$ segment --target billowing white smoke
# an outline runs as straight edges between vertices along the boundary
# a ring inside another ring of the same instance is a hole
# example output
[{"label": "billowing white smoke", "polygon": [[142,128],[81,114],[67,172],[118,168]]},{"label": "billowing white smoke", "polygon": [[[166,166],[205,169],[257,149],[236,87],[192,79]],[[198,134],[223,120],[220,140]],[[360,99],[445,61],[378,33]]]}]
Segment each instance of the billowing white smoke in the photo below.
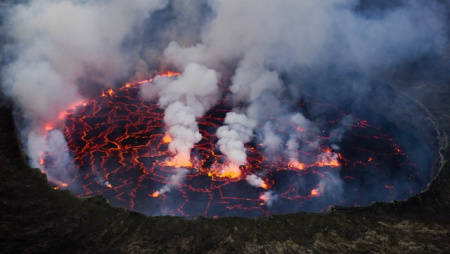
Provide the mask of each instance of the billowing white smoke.
[{"label": "billowing white smoke", "polygon": [[330,140],[331,144],[331,148],[333,148],[335,150],[339,150],[340,148],[339,144],[341,141],[345,133],[351,128],[351,124],[353,123],[354,119],[350,116],[345,116],[340,122],[339,126],[333,130],[330,134],[331,139]]},{"label": "billowing white smoke", "polygon": [[[354,11],[359,1],[351,0],[307,0],[303,1],[283,0],[217,0],[208,2],[214,14],[199,36],[200,40],[172,41],[164,51],[164,64],[169,63],[185,72],[178,78],[157,78],[154,86],[143,88],[143,98],[157,99],[165,109],[165,120],[168,135],[173,139],[168,148],[175,156],[173,165],[181,167],[180,161],[189,161],[192,148],[201,139],[196,120],[215,104],[219,95],[217,84],[220,71],[234,72],[230,89],[238,106],[226,115],[224,124],[217,132],[219,149],[228,159],[227,167],[219,169],[223,176],[240,176],[239,166],[247,163],[245,145],[255,137],[255,133],[263,133],[263,146],[267,152],[285,151],[290,159],[298,159],[298,149],[312,149],[318,144],[313,142],[303,146],[297,141],[301,138],[301,131],[289,131],[288,141],[280,135],[284,127],[276,122],[282,111],[281,121],[290,122],[311,133],[316,131],[303,116],[282,108],[281,98],[288,84],[283,84],[280,73],[289,71],[294,68],[317,69],[333,66],[343,66],[365,71],[378,67],[386,67],[432,54],[440,54],[448,42],[446,34],[446,18],[438,1],[411,0],[374,18]],[[139,0],[81,1],[34,0],[13,8],[6,23],[16,45],[7,47],[4,51],[14,52],[17,58],[5,68],[1,91],[12,99],[31,123],[29,128],[22,130],[28,154],[33,159],[33,165],[38,166],[39,151],[44,151],[44,124],[56,122],[61,111],[83,99],[80,95],[78,86],[81,78],[94,80],[105,85],[135,69],[136,55],[123,52],[123,40],[155,10],[164,8],[169,0]],[[201,4],[194,4],[182,10],[197,15]],[[168,33],[177,33],[173,25]],[[339,128],[334,136],[343,136]],[[338,150],[337,140],[331,145]],[[237,64],[236,70],[228,68]],[[179,26],[187,29],[185,24]]]},{"label": "billowing white smoke", "polygon": [[255,187],[267,188],[267,186],[263,179],[262,179],[256,175],[253,174],[248,176],[247,177],[246,179],[249,184]]},{"label": "billowing white smoke", "polygon": [[[306,131],[314,133],[317,129],[311,126],[311,122],[307,119],[300,113],[296,113],[290,117],[289,122],[294,128],[290,131],[289,139],[286,144],[286,153],[289,159],[289,162],[292,167],[300,169],[304,169],[304,165],[300,163],[298,158],[299,154],[298,150],[300,147],[298,140],[305,136],[306,136]],[[302,146],[302,150],[308,150],[310,151],[319,147],[318,140]]]},{"label": "billowing white smoke", "polygon": [[278,195],[274,194],[274,192],[269,190],[269,191],[264,192],[260,197],[260,198],[264,203],[265,205],[270,207],[278,198]]},{"label": "billowing white smoke", "polygon": [[226,116],[224,123],[225,125],[219,128],[216,133],[219,140],[217,144],[221,152],[226,155],[229,162],[225,167],[219,169],[220,176],[236,177],[241,174],[239,167],[241,165],[245,165],[247,161],[246,149],[244,144],[250,141],[253,137],[253,130],[256,126],[256,121],[247,117],[246,115],[233,112],[229,112]]},{"label": "billowing white smoke", "polygon": [[[294,67],[320,68],[332,65],[347,66],[357,69],[368,70],[373,67],[390,65],[416,58],[426,54],[441,52],[446,44],[445,25],[443,16],[434,14],[439,13],[439,4],[433,3],[425,5],[420,1],[411,1],[400,8],[387,11],[381,17],[369,18],[354,11],[358,1],[349,0],[301,1],[282,0],[278,1],[265,0],[251,1],[227,0],[219,0],[209,3],[215,13],[215,17],[203,32],[201,43],[187,47],[180,46],[177,42],[171,42],[164,52],[167,61],[180,68],[194,62],[218,69],[223,68],[223,64],[237,60],[239,64],[235,71],[230,89],[239,106],[226,116],[224,126],[219,128],[217,134],[219,138],[218,147],[228,159],[230,167],[224,167],[221,171],[232,172],[223,176],[236,176],[240,174],[239,166],[246,164],[245,144],[254,138],[254,131],[263,129],[266,151],[279,147],[281,138],[271,126],[270,117],[281,111],[279,99],[286,86],[279,78],[279,72],[289,70]],[[300,134],[292,134],[286,145],[286,152],[292,161],[297,161],[299,145],[298,140]],[[311,149],[317,147],[318,142],[310,142],[307,147]],[[316,130],[311,130],[299,123],[306,130],[312,133]],[[425,17],[428,22],[421,22]],[[425,38],[436,38],[431,41]],[[299,118],[301,114],[292,116]]]},{"label": "billowing white smoke", "polygon": [[329,171],[331,172],[327,172],[326,177],[322,178],[319,183],[318,186],[317,190],[319,194],[324,196],[328,200],[332,200],[332,202],[339,202],[340,199],[343,192],[343,181],[340,176],[338,171]]},{"label": "billowing white smoke", "polygon": [[216,15],[202,36],[202,44],[189,48],[190,54],[183,55],[184,61],[201,59],[212,64],[218,61],[241,59],[249,53],[257,55],[265,66],[271,66],[278,70],[295,66],[317,67],[330,64],[349,65],[367,68],[382,65],[387,65],[417,58],[424,54],[442,52],[447,42],[445,31],[446,20],[442,5],[435,1],[410,0],[398,8],[387,10],[377,17],[369,17],[354,11],[359,1],[351,0],[298,1],[286,0],[275,1],[267,0],[252,0],[248,1],[232,0],[218,0],[211,3]]},{"label": "billowing white smoke", "polygon": [[278,135],[278,131],[282,131],[285,129],[283,128],[280,130],[276,131],[274,126],[275,124],[271,122],[267,122],[264,126],[262,131],[263,133],[263,145],[266,155],[270,157],[269,158],[270,160],[274,159],[274,156],[277,156],[279,151],[282,150],[283,144],[283,139]]},{"label": "billowing white smoke", "polygon": [[134,28],[142,23],[153,11],[164,7],[168,0],[158,0],[152,1],[138,0],[124,1],[120,0],[102,1],[86,1],[70,0],[66,1],[44,0],[33,0],[28,3],[16,5],[11,8],[5,25],[15,44],[7,46],[3,51],[14,55],[14,60],[3,70],[4,78],[1,83],[3,93],[12,98],[24,117],[31,123],[21,131],[26,150],[31,160],[31,164],[36,167],[41,167],[39,163],[39,151],[58,149],[64,139],[59,137],[55,143],[51,137],[45,145],[45,124],[54,124],[60,120],[60,114],[72,105],[83,100],[78,87],[80,79],[91,79],[106,86],[110,82],[126,74],[130,68],[131,60],[122,51],[122,44],[127,35],[132,32]]},{"label": "billowing white smoke", "polygon": [[69,182],[73,176],[75,172],[72,172],[70,167],[67,166],[71,163],[71,159],[68,153],[61,154],[61,151],[68,151],[67,143],[64,134],[60,131],[55,129],[50,131],[47,136],[46,140],[38,140],[41,139],[45,139],[41,135],[37,135],[33,132],[30,133],[29,138],[33,140],[32,144],[40,144],[45,143],[44,147],[39,146],[37,147],[29,147],[29,151],[33,151],[30,153],[39,157],[31,158],[32,162],[31,166],[37,168],[42,165],[35,163],[41,159],[40,155],[43,153],[47,154],[46,158],[52,165],[53,170],[47,174],[50,180],[54,180],[65,183]]},{"label": "billowing white smoke", "polygon": [[142,86],[141,95],[142,98],[148,100],[158,99],[159,105],[165,109],[164,121],[167,129],[167,133],[172,139],[169,145],[169,149],[175,156],[168,164],[177,167],[186,167],[191,165],[190,153],[195,144],[200,141],[202,137],[199,131],[197,120],[200,117],[216,103],[218,98],[218,82],[219,76],[215,71],[194,63],[187,65],[183,73],[177,77],[156,77],[153,85]]},{"label": "billowing white smoke", "polygon": [[[238,166],[246,164],[246,154],[243,145],[251,140],[254,128],[263,121],[267,119],[268,111],[263,110],[272,103],[262,100],[262,95],[267,94],[279,94],[282,90],[282,85],[277,73],[273,71],[265,70],[262,64],[262,60],[254,54],[247,54],[240,63],[233,78],[230,89],[234,96],[236,101],[248,104],[244,114],[239,118],[232,112],[227,114],[224,127],[219,128],[217,135],[219,139],[218,143],[221,150],[227,157],[231,163]],[[234,129],[236,125],[242,125],[243,122],[248,122],[245,126],[247,127],[245,135],[238,135],[236,139],[230,139],[229,136],[222,134],[222,128],[227,129],[226,125],[230,125],[228,129]],[[242,155],[239,161],[229,155],[239,153]],[[227,147],[226,152],[222,151],[222,147]],[[235,147],[236,142],[243,143]],[[260,112],[264,112],[262,116]]]},{"label": "billowing white smoke", "polygon": [[182,184],[186,176],[189,172],[187,169],[184,169],[182,168],[177,170],[176,174],[175,174],[171,176],[167,179],[167,184],[162,187],[157,191],[154,193],[153,194],[154,197],[157,197],[162,194],[169,192],[173,189],[177,187],[181,184]]},{"label": "billowing white smoke", "polygon": [[[238,114],[231,112],[226,115],[225,121],[225,125],[219,128],[217,132],[219,149],[225,155],[229,161],[229,165],[221,169],[221,175],[228,176],[240,176],[239,166],[246,164],[246,151],[244,144],[248,143],[254,136],[253,132],[257,125],[266,120],[270,110],[263,110],[272,103],[264,100],[262,96],[266,94],[277,95],[282,91],[282,85],[277,73],[273,71],[265,70],[259,57],[253,54],[247,54],[240,63],[232,80],[232,84],[229,90],[234,94],[235,102],[242,102],[248,105],[243,114]],[[264,112],[262,116],[260,112]]]}]

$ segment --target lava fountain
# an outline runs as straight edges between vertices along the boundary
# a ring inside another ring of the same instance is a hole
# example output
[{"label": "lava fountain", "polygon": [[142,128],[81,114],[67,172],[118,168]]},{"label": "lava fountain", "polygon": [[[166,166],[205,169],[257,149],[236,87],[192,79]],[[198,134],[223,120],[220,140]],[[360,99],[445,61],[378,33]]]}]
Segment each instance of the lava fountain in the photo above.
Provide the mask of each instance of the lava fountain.
[{"label": "lava fountain", "polygon": [[[353,114],[318,97],[305,94],[304,98],[297,101],[289,101],[297,110],[314,119],[312,123],[319,132],[310,132],[300,126],[293,126],[299,134],[295,142],[317,144],[314,149],[307,150],[297,149],[294,157],[281,153],[264,153],[264,144],[255,139],[246,145],[248,162],[237,171],[216,169],[229,167],[223,154],[216,148],[217,139],[216,130],[223,125],[225,116],[234,106],[227,92],[218,103],[202,117],[197,120],[202,137],[191,152],[191,160],[181,165],[172,165],[169,160],[174,156],[167,148],[172,139],[166,132],[163,120],[164,112],[155,101],[143,101],[139,96],[140,87],[152,85],[152,80],[135,83],[128,83],[116,90],[108,89],[100,96],[70,108],[65,112],[64,133],[70,151],[54,151],[50,154],[43,153],[41,163],[47,172],[51,172],[58,163],[58,153],[70,153],[73,159],[72,170],[76,173],[70,182],[60,182],[50,178],[57,189],[67,188],[81,197],[100,195],[108,199],[112,205],[149,215],[166,215],[190,217],[204,216],[209,217],[238,216],[253,217],[302,211],[322,211],[333,205],[351,206],[368,204],[374,201],[390,201],[394,199],[404,199],[424,189],[427,183],[422,176],[415,159],[409,155],[403,145],[408,146],[412,137],[399,133],[394,124],[378,124],[380,116],[371,116],[367,119]],[[329,142],[336,135],[342,135],[342,141],[338,147]],[[336,126],[346,126],[346,133],[336,134]],[[53,126],[47,125],[44,129],[49,133],[53,132]],[[316,118],[312,112],[323,112]],[[164,75],[177,75],[175,72]]]}]

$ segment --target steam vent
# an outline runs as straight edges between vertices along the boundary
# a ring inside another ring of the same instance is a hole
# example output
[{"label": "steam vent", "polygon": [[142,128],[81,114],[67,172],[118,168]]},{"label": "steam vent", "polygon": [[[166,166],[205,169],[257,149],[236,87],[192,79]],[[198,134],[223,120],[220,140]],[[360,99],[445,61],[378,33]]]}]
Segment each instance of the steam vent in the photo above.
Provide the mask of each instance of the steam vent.
[{"label": "steam vent", "polygon": [[112,0],[102,1],[60,0],[0,0],[1,57],[0,136],[0,248],[2,253],[395,253],[450,253],[450,167],[448,145],[450,129],[450,3],[442,0],[385,1],[381,0],[308,1],[232,0]]}]

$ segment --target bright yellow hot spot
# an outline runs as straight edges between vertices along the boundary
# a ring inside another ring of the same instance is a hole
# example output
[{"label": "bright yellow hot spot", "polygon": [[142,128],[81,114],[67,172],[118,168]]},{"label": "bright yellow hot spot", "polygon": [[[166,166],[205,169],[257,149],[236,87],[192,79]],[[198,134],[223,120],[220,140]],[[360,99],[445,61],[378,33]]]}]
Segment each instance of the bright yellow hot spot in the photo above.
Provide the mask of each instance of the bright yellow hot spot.
[{"label": "bright yellow hot spot", "polygon": [[313,189],[312,191],[311,189],[311,194],[309,194],[313,197],[318,196],[321,194],[319,190],[317,189]]},{"label": "bright yellow hot spot", "polygon": [[292,159],[289,163],[289,167],[301,170],[305,170],[306,168],[306,164],[302,163],[297,160]]},{"label": "bright yellow hot spot", "polygon": [[166,161],[165,164],[167,166],[179,168],[188,167],[192,167],[192,163],[188,160],[178,160],[174,158],[173,159]]},{"label": "bright yellow hot spot", "polygon": [[53,130],[53,126],[49,124],[47,124],[46,126],[45,124],[45,129],[46,131],[50,131]]},{"label": "bright yellow hot spot", "polygon": [[167,144],[168,143],[172,142],[173,140],[171,136],[167,134],[163,137],[163,143]]},{"label": "bright yellow hot spot", "polygon": [[241,175],[241,171],[238,165],[231,164],[222,168],[219,172],[218,176],[222,178],[239,178]]}]

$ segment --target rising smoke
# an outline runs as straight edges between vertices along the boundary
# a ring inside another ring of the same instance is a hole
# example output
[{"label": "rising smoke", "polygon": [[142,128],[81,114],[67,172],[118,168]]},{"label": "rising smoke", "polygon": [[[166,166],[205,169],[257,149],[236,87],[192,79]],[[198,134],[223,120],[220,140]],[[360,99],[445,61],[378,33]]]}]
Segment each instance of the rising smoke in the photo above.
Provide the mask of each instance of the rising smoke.
[{"label": "rising smoke", "polygon": [[[60,142],[44,144],[45,134],[43,127],[47,124],[54,125],[62,118],[61,113],[71,106],[84,100],[80,93],[79,87],[80,81],[92,78],[92,82],[99,83],[103,86],[108,86],[112,81],[125,75],[130,67],[127,63],[132,60],[121,48],[124,39],[154,11],[165,6],[166,1],[144,1],[140,0],[126,1],[117,0],[113,1],[64,1],[36,0],[28,3],[11,6],[6,24],[10,36],[14,43],[6,46],[4,52],[12,55],[15,59],[3,70],[2,92],[14,101],[16,107],[20,109],[23,115],[30,123],[22,131],[23,142],[30,158],[30,162],[33,167],[42,167],[39,163],[40,152],[46,150],[45,146],[58,147]],[[48,176],[52,178],[59,176]]]},{"label": "rising smoke", "polygon": [[144,86],[141,93],[142,98],[149,100],[153,100],[159,98],[159,105],[165,109],[164,121],[167,128],[167,134],[172,140],[169,145],[169,150],[175,155],[170,164],[176,167],[181,167],[192,166],[190,162],[191,161],[190,154],[195,144],[201,140],[201,135],[196,120],[217,103],[218,95],[218,75],[215,71],[195,63],[187,65],[182,75],[175,77],[156,77],[154,86]]},{"label": "rising smoke", "polygon": [[[202,139],[196,120],[213,107],[225,92],[217,86],[221,78],[231,82],[227,90],[233,98],[235,107],[225,116],[224,125],[217,130],[217,148],[226,158],[224,164],[211,166],[222,177],[233,177],[241,174],[240,166],[247,164],[246,144],[250,142],[261,143],[269,160],[275,154],[286,154],[293,167],[301,168],[298,150],[306,151],[320,147],[320,140],[300,144],[302,131],[315,134],[318,130],[305,115],[294,110],[282,100],[290,90],[296,90],[295,96],[301,96],[301,84],[287,83],[283,77],[296,69],[319,71],[328,68],[347,68],[368,73],[373,68],[389,68],[399,64],[414,61],[425,56],[442,54],[448,44],[446,14],[440,1],[405,0],[386,7],[365,5],[365,1],[349,0],[300,1],[288,0],[224,0],[204,1],[134,0],[129,1],[35,0],[20,4],[10,4],[4,26],[12,43],[4,46],[3,55],[9,60],[3,71],[2,92],[10,99],[27,123],[21,126],[22,139],[32,167],[41,167],[39,160],[42,152],[51,151],[65,144],[57,130],[45,141],[45,125],[55,127],[65,116],[60,114],[72,106],[88,99],[89,91],[114,86],[114,82],[126,79],[147,77],[153,73],[152,68],[175,68],[183,73],[177,77],[156,77],[153,84],[142,87],[141,98],[157,101],[165,111],[164,123],[171,140],[169,147],[174,156],[168,163],[180,169],[160,192],[168,192],[173,186],[182,182],[192,161],[191,154],[194,145]],[[333,200],[343,190],[337,172],[320,182],[320,192],[333,194]],[[337,127],[330,145],[334,151],[326,151],[323,156],[336,157],[340,140],[350,124],[346,119],[346,125]],[[264,184],[263,173],[247,177],[247,181],[253,186],[260,187]],[[267,205],[271,205],[277,194],[269,191],[264,195]],[[62,173],[48,177],[63,181],[67,178]],[[334,84],[323,84],[319,89],[325,90]],[[64,158],[60,163],[70,163],[70,158]],[[63,171],[66,167],[62,164],[58,167]]]}]

